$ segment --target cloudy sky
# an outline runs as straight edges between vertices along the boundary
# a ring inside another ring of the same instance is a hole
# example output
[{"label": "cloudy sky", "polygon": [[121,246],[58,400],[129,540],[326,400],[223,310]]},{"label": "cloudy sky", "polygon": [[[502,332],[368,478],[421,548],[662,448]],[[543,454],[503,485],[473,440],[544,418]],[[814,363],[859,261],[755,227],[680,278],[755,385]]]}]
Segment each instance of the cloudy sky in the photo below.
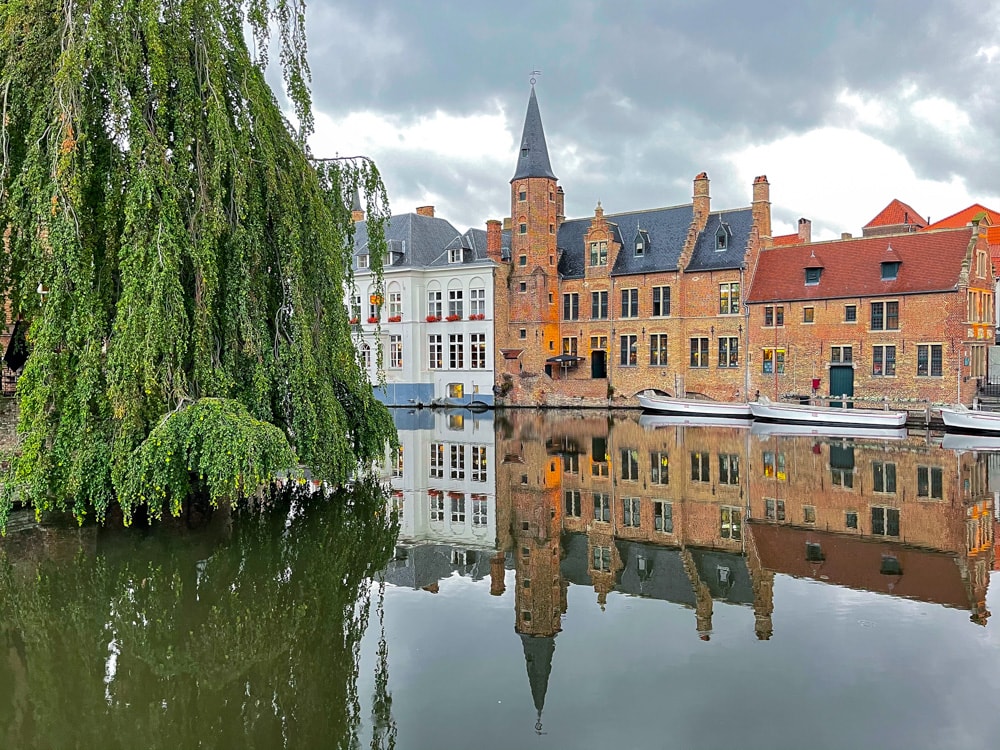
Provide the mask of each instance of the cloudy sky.
[{"label": "cloudy sky", "polygon": [[428,203],[460,229],[509,214],[509,189],[533,70],[541,71],[536,87],[553,169],[566,193],[567,216],[591,216],[598,199],[609,213],[690,202],[693,176],[706,170],[711,178],[712,208],[749,206],[753,176],[769,176],[776,234],[792,232],[799,216],[812,218],[814,239],[856,232],[895,197],[935,221],[976,201],[1000,208],[1000,0],[616,0],[536,0],[532,3],[455,0],[308,0],[310,57],[318,127],[311,143],[317,157],[363,153],[374,158],[382,171],[394,214]]}]

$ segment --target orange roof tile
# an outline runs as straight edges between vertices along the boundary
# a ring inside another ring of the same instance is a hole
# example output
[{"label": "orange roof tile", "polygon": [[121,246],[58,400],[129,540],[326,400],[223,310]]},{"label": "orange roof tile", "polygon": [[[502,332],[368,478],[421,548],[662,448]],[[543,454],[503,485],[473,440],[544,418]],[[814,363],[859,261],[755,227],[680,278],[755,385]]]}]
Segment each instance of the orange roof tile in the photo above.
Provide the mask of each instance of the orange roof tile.
[{"label": "orange roof tile", "polygon": [[782,246],[798,244],[800,241],[800,236],[796,233],[794,234],[782,235],[773,237],[772,240],[774,246]]},{"label": "orange roof tile", "polygon": [[[750,303],[923,293],[955,289],[971,238],[970,229],[957,229],[862,238],[771,248],[762,252],[746,301]],[[812,257],[821,258],[823,267],[819,284],[807,286],[804,281],[806,268],[817,266]],[[882,281],[880,264],[887,259],[901,262],[896,280]]]},{"label": "orange roof tile", "polygon": [[958,228],[967,226],[970,222],[980,214],[985,213],[991,225],[1000,225],[1000,212],[989,209],[981,204],[977,203],[936,222],[926,227],[925,230],[931,230],[949,228]]},{"label": "orange roof tile", "polygon": [[926,226],[926,222],[920,214],[910,206],[894,198],[888,205],[867,224],[864,228],[910,224],[922,228]]},{"label": "orange roof tile", "polygon": [[987,229],[987,241],[989,245],[1000,245],[1000,223],[996,226],[992,226]]}]

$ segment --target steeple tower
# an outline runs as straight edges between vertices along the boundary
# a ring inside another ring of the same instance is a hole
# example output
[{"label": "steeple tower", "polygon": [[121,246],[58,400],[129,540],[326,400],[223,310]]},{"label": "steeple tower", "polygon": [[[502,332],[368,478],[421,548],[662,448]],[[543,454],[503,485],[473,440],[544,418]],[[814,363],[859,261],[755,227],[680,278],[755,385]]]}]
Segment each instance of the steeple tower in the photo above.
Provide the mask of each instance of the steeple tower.
[{"label": "steeple tower", "polygon": [[512,181],[524,178],[533,178],[540,177],[557,180],[551,168],[540,114],[534,87],[532,84],[523,130],[516,169]]}]

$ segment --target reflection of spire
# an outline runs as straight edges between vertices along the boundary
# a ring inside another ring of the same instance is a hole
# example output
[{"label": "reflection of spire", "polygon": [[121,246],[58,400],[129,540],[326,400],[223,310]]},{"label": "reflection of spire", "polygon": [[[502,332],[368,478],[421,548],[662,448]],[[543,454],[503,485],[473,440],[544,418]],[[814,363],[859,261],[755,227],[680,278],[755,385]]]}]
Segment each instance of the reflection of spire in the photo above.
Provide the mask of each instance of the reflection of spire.
[{"label": "reflection of spire", "polygon": [[372,750],[387,748],[396,748],[397,726],[392,714],[392,698],[388,686],[389,677],[388,662],[388,647],[385,634],[384,611],[385,580],[381,580],[379,587],[379,594],[377,608],[380,630],[380,635],[377,652],[378,658],[375,674],[375,686],[372,701]]},{"label": "reflection of spire", "polygon": [[543,709],[555,646],[554,637],[542,637],[521,635],[526,662],[528,678],[533,700],[537,713],[536,731],[541,732],[542,727],[541,716]]},{"label": "reflection of spire", "polygon": [[499,551],[491,558],[490,565],[490,573],[491,583],[490,594],[493,596],[501,596],[505,591],[505,557],[503,551]]},{"label": "reflection of spire", "polygon": [[710,640],[712,628],[713,602],[710,589],[701,579],[690,551],[686,548],[680,552],[684,569],[694,589],[696,600],[696,625],[699,638],[704,641]]}]

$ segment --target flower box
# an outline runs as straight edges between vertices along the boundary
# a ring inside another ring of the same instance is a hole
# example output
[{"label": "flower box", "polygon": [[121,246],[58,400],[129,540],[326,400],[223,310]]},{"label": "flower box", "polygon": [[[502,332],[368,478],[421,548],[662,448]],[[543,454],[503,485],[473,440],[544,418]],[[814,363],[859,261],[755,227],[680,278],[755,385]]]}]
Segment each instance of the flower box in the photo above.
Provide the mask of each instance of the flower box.
[{"label": "flower box", "polygon": [[388,322],[392,323],[396,323],[401,322],[401,316],[399,315],[394,315],[396,316],[391,316],[388,318]]},{"label": "flower box", "polygon": [[379,322],[379,318],[375,316],[372,316],[368,318],[367,322],[370,324],[375,324]]},{"label": "flower box", "polygon": [[349,319],[350,324],[358,324],[361,320],[357,317],[353,317]]},{"label": "flower box", "polygon": [[455,322],[461,320],[461,316],[457,315],[449,315],[445,317],[448,322]]},{"label": "flower box", "polygon": [[473,314],[469,316],[470,321],[471,320],[484,320],[485,318],[485,314],[483,313],[479,313],[477,314]]},{"label": "flower box", "polygon": [[431,323],[435,322],[439,322],[441,320],[440,316],[431,315],[427,315],[429,316],[426,316],[426,322]]}]

